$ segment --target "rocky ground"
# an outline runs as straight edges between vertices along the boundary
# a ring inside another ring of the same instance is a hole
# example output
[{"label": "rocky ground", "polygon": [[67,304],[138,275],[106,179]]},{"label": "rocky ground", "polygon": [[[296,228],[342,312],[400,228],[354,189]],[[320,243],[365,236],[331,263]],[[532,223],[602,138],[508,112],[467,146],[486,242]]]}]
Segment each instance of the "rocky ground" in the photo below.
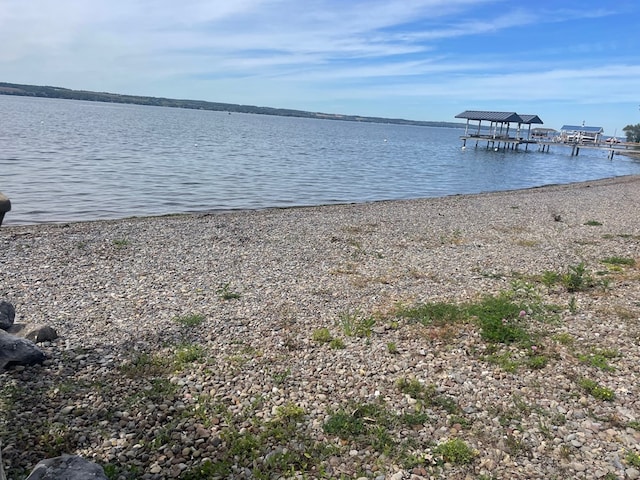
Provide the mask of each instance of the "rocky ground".
[{"label": "rocky ground", "polygon": [[41,345],[48,358],[42,366],[12,368],[0,374],[0,435],[8,479],[22,479],[39,460],[65,453],[79,454],[104,466],[109,478],[164,479],[244,478],[497,479],[637,479],[640,473],[640,177],[623,178],[513,192],[369,204],[132,219],[55,225],[0,227],[0,298],[15,304],[18,323],[47,323],[59,331],[60,339]]}]

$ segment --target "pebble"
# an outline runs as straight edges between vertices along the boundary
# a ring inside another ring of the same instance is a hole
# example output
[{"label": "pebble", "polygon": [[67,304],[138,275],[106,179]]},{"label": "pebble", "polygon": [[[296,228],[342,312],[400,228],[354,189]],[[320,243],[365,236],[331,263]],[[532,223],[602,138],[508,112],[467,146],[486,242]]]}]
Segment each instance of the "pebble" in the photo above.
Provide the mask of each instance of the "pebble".
[{"label": "pebble", "polygon": [[[636,315],[640,289],[635,266],[611,275],[611,291],[566,292],[558,285],[548,288],[535,281],[546,271],[561,273],[582,261],[590,271],[607,271],[601,259],[613,256],[640,259],[640,245],[633,236],[640,232],[638,178],[596,182],[475,196],[223,214],[174,216],[58,225],[14,226],[0,228],[0,292],[16,306],[22,320],[48,319],[61,337],[42,346],[49,358],[41,367],[0,372],[0,386],[12,386],[12,422],[3,429],[3,460],[18,472],[42,460],[42,438],[65,440],[65,447],[94,459],[143,472],[146,479],[178,478],[229,451],[229,421],[235,422],[233,434],[259,436],[261,425],[279,421],[289,407],[299,407],[303,413],[293,420],[300,434],[337,450],[321,465],[336,478],[418,479],[425,478],[552,478],[562,471],[572,478],[595,480],[613,472],[638,480],[640,473],[624,461],[624,452],[637,448],[640,389],[635,380],[640,359],[637,325],[624,319]],[[530,356],[516,345],[496,347],[485,342],[475,324],[428,326],[384,315],[400,305],[437,301],[463,303],[513,288],[518,283],[531,283],[544,302],[559,306],[550,322],[529,321],[544,334],[536,341],[537,351],[549,354],[545,368],[509,371],[494,361],[499,354],[526,361]],[[323,427],[334,411],[365,403],[381,405],[395,415],[424,413],[429,419],[416,425],[393,425],[391,435],[396,441],[407,440],[426,461],[404,472],[398,460],[373,447],[326,433]],[[433,445],[462,438],[477,455],[469,466],[443,465]],[[301,438],[284,438],[265,446],[252,464],[232,465],[234,478],[249,478],[260,461],[302,446]],[[416,379],[424,388],[433,385],[439,402],[460,407],[450,410],[399,391],[398,379]],[[621,352],[607,361],[616,369],[602,370],[579,360],[577,353],[589,354],[597,349]],[[577,384],[583,376],[617,392],[612,402],[595,399]],[[345,320],[371,317],[376,322],[367,336],[345,335]],[[314,332],[324,327],[345,345],[339,349],[312,339]],[[193,314],[202,315],[202,324],[190,327],[177,320]],[[584,226],[593,218],[604,223],[600,227]],[[221,299],[224,289],[240,297]],[[568,307],[571,296],[578,304],[574,313]],[[163,360],[174,362],[168,370],[161,369]],[[116,249],[113,239],[128,239]],[[312,472],[297,472],[312,479]]]}]

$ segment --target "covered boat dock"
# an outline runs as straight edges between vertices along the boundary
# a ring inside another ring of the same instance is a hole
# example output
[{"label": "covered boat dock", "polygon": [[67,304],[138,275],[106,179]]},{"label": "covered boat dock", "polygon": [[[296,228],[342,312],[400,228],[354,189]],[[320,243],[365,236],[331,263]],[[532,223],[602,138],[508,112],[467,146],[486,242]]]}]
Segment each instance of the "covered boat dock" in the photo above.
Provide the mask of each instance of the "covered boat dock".
[{"label": "covered boat dock", "polygon": [[[475,111],[466,111],[459,114],[454,118],[462,118],[467,120],[465,133],[461,138],[465,149],[467,140],[475,141],[476,148],[479,142],[486,142],[486,148],[517,150],[520,145],[524,145],[527,150],[529,144],[539,144],[536,139],[531,138],[531,125],[536,124],[544,124],[538,115],[520,115],[515,112]],[[489,123],[483,129],[482,121]],[[477,127],[469,123],[477,122]],[[526,136],[524,131],[526,127]]]}]

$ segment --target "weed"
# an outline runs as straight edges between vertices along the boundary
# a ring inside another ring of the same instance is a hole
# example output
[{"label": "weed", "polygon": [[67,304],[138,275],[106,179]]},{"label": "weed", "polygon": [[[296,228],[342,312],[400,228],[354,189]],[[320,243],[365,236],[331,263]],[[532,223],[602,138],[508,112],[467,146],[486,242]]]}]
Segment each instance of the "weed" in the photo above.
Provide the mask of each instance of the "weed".
[{"label": "weed", "polygon": [[568,292],[572,293],[586,290],[594,286],[594,281],[593,279],[587,270],[583,261],[577,265],[571,266],[568,267],[568,271],[562,275],[561,280],[562,284],[564,285]]},{"label": "weed", "polygon": [[333,339],[333,338],[328,328],[327,329],[326,327],[315,330],[312,335],[312,340],[319,343],[330,343]]},{"label": "weed", "polygon": [[608,364],[608,357],[598,352],[587,354],[578,354],[577,357],[580,362],[587,364],[600,369],[604,371],[612,371],[616,369]]},{"label": "weed", "polygon": [[458,439],[452,439],[442,443],[435,447],[434,453],[438,454],[443,457],[444,462],[450,463],[456,465],[470,464],[477,454],[462,440]]},{"label": "weed", "polygon": [[418,322],[424,325],[437,325],[441,326],[462,321],[467,318],[466,313],[463,308],[455,304],[442,302],[436,302],[423,304],[410,308],[401,307],[397,310],[396,315],[401,317],[410,319]]},{"label": "weed", "polygon": [[340,322],[343,332],[347,336],[363,337],[368,337],[371,335],[376,322],[374,318],[364,316],[358,311],[351,313],[344,313],[340,315]]},{"label": "weed", "polygon": [[204,355],[204,350],[201,346],[194,344],[189,345],[185,345],[177,349],[174,355],[175,362],[178,366],[182,366],[188,364],[198,361],[202,359]]},{"label": "weed", "polygon": [[333,338],[330,343],[330,347],[333,349],[344,349],[345,347],[344,341],[342,339],[338,338]]},{"label": "weed", "polygon": [[482,357],[483,360],[496,365],[500,366],[504,371],[512,373],[516,372],[520,364],[518,361],[513,359],[511,352],[505,352],[501,354],[493,353],[486,356]]},{"label": "weed", "polygon": [[630,450],[625,456],[625,459],[626,463],[636,468],[640,468],[640,454]]},{"label": "weed", "polygon": [[496,297],[490,296],[485,297],[482,301],[469,307],[469,313],[477,318],[480,325],[482,338],[490,342],[499,343],[525,342],[529,340],[530,336],[526,329],[522,320],[526,313],[520,304],[513,303],[508,299],[506,295],[500,295]]},{"label": "weed", "polygon": [[192,314],[189,315],[174,317],[174,321],[186,327],[193,327],[201,325],[204,321],[205,317],[199,314]]},{"label": "weed", "polygon": [[145,353],[140,353],[128,363],[123,364],[120,368],[123,373],[131,377],[150,376],[164,375],[171,369],[171,363],[168,357],[160,355],[152,355]]},{"label": "weed", "polygon": [[241,298],[241,294],[237,292],[231,290],[230,281],[215,291],[221,300],[229,300]]},{"label": "weed", "polygon": [[544,285],[549,289],[560,282],[561,280],[561,275],[555,272],[551,271],[547,271],[543,272],[541,280]]},{"label": "weed", "polygon": [[535,370],[542,369],[546,366],[548,362],[548,358],[543,355],[533,355],[528,358],[526,363],[530,369]]},{"label": "weed", "polygon": [[286,370],[280,372],[276,372],[272,374],[272,378],[275,384],[283,384],[286,380],[291,375],[291,371],[288,367]]},{"label": "weed", "polygon": [[393,342],[388,342],[387,345],[387,351],[391,354],[395,354],[399,353],[399,351],[396,344]]},{"label": "weed", "polygon": [[276,413],[278,417],[281,421],[292,421],[299,420],[303,418],[305,414],[305,410],[301,407],[293,403],[289,403],[278,407],[277,406]]},{"label": "weed", "polygon": [[143,394],[143,398],[146,398],[147,400],[154,401],[164,400],[168,397],[172,395],[178,390],[178,386],[172,383],[168,379],[162,378],[152,379],[148,388],[144,390]]},{"label": "weed", "polygon": [[636,430],[640,431],[640,421],[630,421],[627,425],[627,426]]},{"label": "weed", "polygon": [[576,314],[578,310],[578,307],[576,297],[572,295],[569,300],[569,302],[568,307],[571,314]]},{"label": "weed", "polygon": [[125,238],[121,239],[114,239],[112,242],[113,246],[117,249],[122,249],[128,246],[130,242]]},{"label": "weed", "polygon": [[590,379],[584,378],[580,378],[578,381],[578,385],[595,398],[601,400],[607,401],[611,401],[615,399],[615,395],[614,391],[606,387],[601,386],[596,382]]},{"label": "weed", "polygon": [[565,346],[571,346],[573,345],[575,341],[575,336],[574,338],[571,334],[564,332],[560,332],[562,333],[554,334],[552,338],[559,343]]},{"label": "weed", "polygon": [[609,265],[615,265],[634,266],[636,262],[635,263],[635,259],[631,258],[624,257],[612,256],[613,257],[608,257],[601,260],[602,263]]},{"label": "weed", "polygon": [[413,412],[411,413],[405,413],[401,415],[399,420],[403,424],[411,426],[414,425],[422,425],[430,421],[428,414],[423,412]]},{"label": "weed", "polygon": [[584,225],[589,226],[600,226],[604,225],[600,222],[595,220],[588,220],[588,221],[584,223]]},{"label": "weed", "polygon": [[418,380],[414,378],[400,378],[396,381],[396,385],[401,392],[408,395],[414,399],[422,401],[426,406],[439,407],[451,414],[459,414],[460,408],[453,398],[438,393],[434,384],[424,385]]}]

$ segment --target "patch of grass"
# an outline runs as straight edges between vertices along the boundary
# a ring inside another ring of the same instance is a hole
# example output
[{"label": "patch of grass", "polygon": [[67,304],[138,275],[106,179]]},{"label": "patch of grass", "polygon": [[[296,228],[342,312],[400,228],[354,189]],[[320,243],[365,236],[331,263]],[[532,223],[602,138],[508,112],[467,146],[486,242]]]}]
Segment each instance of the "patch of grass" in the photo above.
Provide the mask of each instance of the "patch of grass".
[{"label": "patch of grass", "polygon": [[368,316],[364,316],[361,312],[357,311],[353,313],[344,313],[340,315],[340,324],[344,334],[350,337],[354,336],[363,338],[370,337],[376,322],[375,318]]},{"label": "patch of grass", "polygon": [[339,338],[335,337],[337,338],[333,338],[330,343],[330,347],[333,349],[343,349],[345,348],[345,344],[343,340]]},{"label": "patch of grass", "polygon": [[123,239],[114,239],[112,242],[113,246],[117,249],[122,249],[126,247],[130,244],[129,240],[125,238],[121,238]]},{"label": "patch of grass", "polygon": [[413,398],[420,401],[427,406],[441,408],[450,414],[460,414],[460,408],[452,397],[438,393],[435,385],[431,384],[425,385],[415,378],[401,378],[397,378],[396,385],[401,392],[408,395]]},{"label": "patch of grass", "polygon": [[631,266],[635,266],[635,259],[631,258],[624,257],[612,256],[613,257],[608,257],[601,260],[601,262],[608,265]]},{"label": "patch of grass", "polygon": [[640,431],[640,421],[632,421],[628,422],[627,426],[636,430]]},{"label": "patch of grass", "polygon": [[585,378],[580,378],[578,381],[578,385],[588,393],[597,399],[607,401],[611,401],[615,399],[615,392],[608,388],[600,385],[593,380]]},{"label": "patch of grass", "polygon": [[511,352],[506,351],[500,354],[492,352],[482,357],[483,360],[493,364],[497,365],[502,369],[507,372],[513,373],[517,371],[520,365],[520,362],[514,359]]},{"label": "patch of grass", "polygon": [[399,419],[402,424],[411,426],[416,425],[422,425],[429,422],[430,418],[428,414],[424,412],[408,412],[410,413],[405,413],[401,415]]},{"label": "patch of grass", "polygon": [[600,226],[604,225],[600,222],[595,220],[588,220],[588,221],[584,223],[584,225],[589,226]]},{"label": "patch of grass", "polygon": [[200,314],[190,314],[192,315],[178,316],[173,318],[175,322],[186,327],[193,327],[201,325],[204,321],[205,317]]},{"label": "patch of grass", "polygon": [[225,300],[239,299],[241,296],[241,294],[237,292],[231,290],[230,283],[229,282],[217,289],[216,293],[217,293],[220,299]]},{"label": "patch of grass", "polygon": [[395,342],[388,342],[387,345],[387,349],[388,353],[392,354],[396,354],[400,352],[399,351]]},{"label": "patch of grass", "polygon": [[601,352],[596,351],[588,354],[577,354],[576,356],[580,362],[584,363],[604,371],[611,371],[615,370],[615,367],[611,366],[608,361],[611,357],[607,356]]},{"label": "patch of grass", "polygon": [[561,281],[569,293],[584,291],[594,286],[595,282],[590,274],[587,270],[585,264],[582,262],[578,264],[568,267],[568,271],[561,276]]},{"label": "patch of grass", "polygon": [[559,343],[565,346],[571,346],[573,345],[575,341],[575,337],[572,335],[568,333],[564,332],[556,334],[552,336],[552,338]]},{"label": "patch of grass", "polygon": [[180,347],[175,351],[174,356],[174,360],[177,365],[180,366],[193,363],[203,359],[205,353],[203,348],[199,345],[193,344],[188,345],[184,345]]},{"label": "patch of grass", "polygon": [[524,342],[529,341],[530,336],[524,324],[523,319],[526,314],[522,304],[513,303],[506,295],[501,295],[497,296],[487,296],[480,302],[470,306],[468,310],[471,315],[477,318],[481,331],[480,331],[482,338],[489,342],[496,343],[505,343]]},{"label": "patch of grass", "polygon": [[288,368],[285,370],[273,373],[272,376],[274,383],[279,385],[284,383],[285,382],[287,378],[289,378],[291,374],[291,370]]},{"label": "patch of grass", "polygon": [[334,339],[330,332],[328,328],[324,327],[323,328],[317,329],[312,333],[312,340],[319,343],[329,343]]},{"label": "patch of grass", "polygon": [[444,462],[456,465],[462,465],[471,463],[477,454],[462,440],[458,439],[451,439],[437,445],[434,449],[434,453],[440,455],[444,461]]},{"label": "patch of grass", "polygon": [[168,357],[158,354],[151,355],[146,353],[140,353],[129,362],[122,365],[120,369],[124,374],[133,377],[154,376],[163,375],[171,370],[171,362]]},{"label": "patch of grass", "polygon": [[151,401],[158,401],[163,400],[177,392],[178,386],[172,383],[167,378],[157,378],[151,380],[148,387],[143,392],[139,392],[141,398],[145,398]]},{"label": "patch of grass", "polygon": [[631,450],[626,453],[625,457],[625,461],[627,464],[632,466],[636,468],[640,468],[640,454],[639,454]]},{"label": "patch of grass", "polygon": [[467,319],[467,315],[464,308],[452,303],[438,302],[428,303],[408,308],[406,307],[401,307],[396,311],[396,315],[400,317],[416,321],[426,326],[431,325],[435,325],[440,326],[463,321]]}]

